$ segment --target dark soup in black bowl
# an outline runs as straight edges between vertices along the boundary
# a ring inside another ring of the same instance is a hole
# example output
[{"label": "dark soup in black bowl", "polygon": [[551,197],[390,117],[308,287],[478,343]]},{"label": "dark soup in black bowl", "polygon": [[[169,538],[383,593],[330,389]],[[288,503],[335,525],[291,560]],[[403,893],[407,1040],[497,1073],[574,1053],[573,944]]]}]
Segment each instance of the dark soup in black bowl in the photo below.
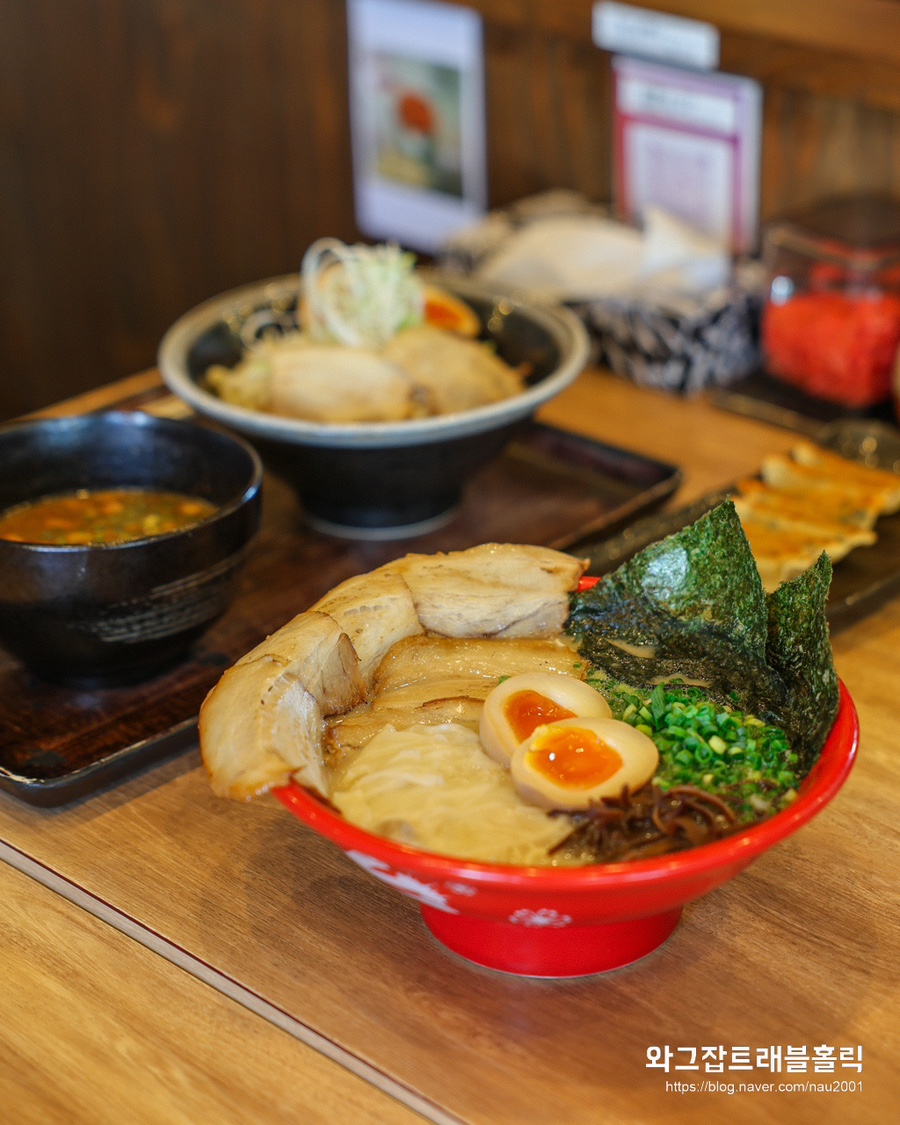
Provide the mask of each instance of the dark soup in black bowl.
[{"label": "dark soup in black bowl", "polygon": [[237,572],[259,525],[262,471],[258,456],[245,442],[205,426],[137,413],[110,412],[79,417],[17,423],[0,427],[0,643],[38,676],[77,687],[101,687],[138,682],[171,667],[226,608]]},{"label": "dark soup in black bowl", "polygon": [[214,515],[216,508],[210,501],[173,492],[144,489],[81,489],[76,492],[47,497],[15,506],[0,515],[0,537],[11,541],[64,546],[109,545],[175,532],[192,526]]}]

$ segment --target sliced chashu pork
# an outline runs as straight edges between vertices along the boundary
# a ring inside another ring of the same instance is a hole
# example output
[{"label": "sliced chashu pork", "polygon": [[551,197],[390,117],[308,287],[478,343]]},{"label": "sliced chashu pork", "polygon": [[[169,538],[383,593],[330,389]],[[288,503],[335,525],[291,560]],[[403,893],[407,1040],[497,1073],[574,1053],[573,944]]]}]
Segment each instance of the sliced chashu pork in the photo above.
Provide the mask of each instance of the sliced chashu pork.
[{"label": "sliced chashu pork", "polygon": [[294,346],[273,347],[269,354],[271,373],[269,407],[273,413],[320,423],[337,424],[400,421],[414,416],[416,406],[412,386],[401,370],[368,349],[311,344],[300,336]]},{"label": "sliced chashu pork", "polygon": [[380,695],[411,684],[437,683],[457,679],[484,679],[497,683],[501,677],[515,675],[528,671],[545,671],[573,674],[573,667],[582,665],[582,659],[572,646],[556,638],[452,638],[422,635],[409,637],[394,645],[378,668],[373,682],[376,693]]},{"label": "sliced chashu pork", "polygon": [[273,786],[285,785],[291,778],[325,795],[329,791],[321,755],[321,734],[325,716],[353,708],[364,700],[366,692],[355,650],[346,633],[327,614],[310,612],[299,615],[230,667],[204,701],[199,718],[200,743],[204,762],[216,795],[247,799]]},{"label": "sliced chashu pork", "polygon": [[324,737],[324,750],[335,762],[346,752],[359,749],[389,724],[396,730],[405,730],[416,724],[435,725],[453,722],[477,731],[484,699],[497,683],[479,678],[443,681],[439,686],[432,682],[411,685],[377,696],[370,702],[327,722]]},{"label": "sliced chashu pork", "polygon": [[504,400],[520,393],[523,389],[523,377],[480,341],[457,336],[427,324],[399,331],[385,346],[380,353],[382,359],[401,371],[414,388],[414,395],[428,414],[441,415],[466,411]]},{"label": "sliced chashu pork", "polygon": [[543,547],[497,544],[486,544],[463,551],[434,555],[408,555],[388,567],[401,574],[411,589],[419,619],[427,631],[450,637],[538,637],[555,635],[561,631],[568,615],[570,591],[574,590],[585,566],[577,558]]},{"label": "sliced chashu pork", "polygon": [[384,567],[369,573],[352,577],[333,589],[313,605],[312,609],[330,615],[348,636],[358,655],[362,677],[369,688],[376,670],[389,650],[400,640],[424,632],[409,587],[400,574]]},{"label": "sliced chashu pork", "polygon": [[534,671],[545,671],[582,677],[584,662],[573,647],[558,639],[473,639],[414,636],[397,643],[386,656],[375,676],[373,701],[327,723],[326,744],[329,752],[342,752],[362,746],[388,724],[401,731],[415,724],[434,725],[453,721],[477,730],[483,701],[503,677]]},{"label": "sliced chashu pork", "polygon": [[457,637],[545,637],[560,632],[568,613],[568,598],[585,567],[580,561],[545,548],[493,544],[437,556],[410,556],[344,583],[264,641],[224,674],[202,705],[199,728],[202,757],[216,794],[246,799],[293,779],[327,796],[329,784],[322,760],[322,737],[326,717],[347,713],[367,699],[370,684],[384,656],[394,644],[425,629]]}]

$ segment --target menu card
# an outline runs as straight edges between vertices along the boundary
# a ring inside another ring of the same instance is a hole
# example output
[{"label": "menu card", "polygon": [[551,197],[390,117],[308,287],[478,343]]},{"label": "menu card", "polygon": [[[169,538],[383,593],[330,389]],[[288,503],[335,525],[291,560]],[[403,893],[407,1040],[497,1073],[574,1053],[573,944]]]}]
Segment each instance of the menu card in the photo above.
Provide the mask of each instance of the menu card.
[{"label": "menu card", "polygon": [[647,205],[655,205],[680,218],[698,230],[715,237],[738,253],[753,250],[758,234],[761,87],[752,79],[718,73],[695,72],[620,56],[614,60],[616,203],[621,218],[639,222]]},{"label": "menu card", "polygon": [[451,234],[480,220],[486,209],[486,171],[481,16],[467,8],[417,0],[348,0],[351,125],[356,216],[359,228],[371,237],[392,240],[426,252],[436,250]]}]

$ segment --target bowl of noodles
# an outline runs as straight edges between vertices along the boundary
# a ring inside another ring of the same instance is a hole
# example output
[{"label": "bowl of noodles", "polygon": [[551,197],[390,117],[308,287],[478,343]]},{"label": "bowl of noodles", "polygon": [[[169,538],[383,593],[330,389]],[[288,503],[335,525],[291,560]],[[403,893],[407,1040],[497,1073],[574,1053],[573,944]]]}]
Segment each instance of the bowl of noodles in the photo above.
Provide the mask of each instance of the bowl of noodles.
[{"label": "bowl of noodles", "polygon": [[533,545],[485,544],[448,554],[404,556],[339,585],[228,669],[201,708],[199,727],[202,758],[216,795],[245,801],[270,790],[292,814],[332,842],[372,876],[417,901],[429,930],[454,953],[487,968],[536,977],[579,976],[618,968],[650,954],[675,931],[684,904],[711,891],[803,826],[835,796],[852,768],[859,738],[856,712],[834,669],[824,610],[832,571],[828,557],[766,594],[733,503],[728,500],[686,528],[648,547],[601,580],[585,577],[583,559]]},{"label": "bowl of noodles", "polygon": [[859,730],[854,704],[842,685],[839,712],[818,761],[804,781],[793,804],[768,820],[704,846],[648,859],[570,868],[509,866],[460,861],[444,855],[424,852],[358,828],[296,782],[275,792],[282,804],[305,824],[334,843],[358,866],[419,904],[425,924],[438,941],[463,958],[484,967],[518,975],[548,978],[576,977],[608,971],[636,962],[662,945],[678,927],[684,905],[708,893],[740,873],[768,849],[785,840],[820,812],[842,787],[855,759]]},{"label": "bowl of noodles", "polygon": [[308,519],[325,531],[356,538],[403,537],[432,529],[451,518],[468,480],[499,453],[537,409],[575,380],[587,361],[590,343],[581,322],[568,311],[525,304],[463,280],[429,276],[414,269],[413,258],[392,246],[351,248],[327,238],[309,248],[301,273],[261,281],[215,297],[182,316],[165,335],[159,350],[159,368],[170,389],[201,413],[243,434],[258,448],[268,466],[296,489]]}]

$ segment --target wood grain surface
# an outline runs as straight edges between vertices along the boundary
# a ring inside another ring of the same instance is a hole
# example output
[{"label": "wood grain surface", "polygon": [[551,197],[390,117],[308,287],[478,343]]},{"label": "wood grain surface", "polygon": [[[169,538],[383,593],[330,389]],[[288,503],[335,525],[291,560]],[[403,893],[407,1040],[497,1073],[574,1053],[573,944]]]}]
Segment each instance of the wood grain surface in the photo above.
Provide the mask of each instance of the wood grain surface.
[{"label": "wood grain surface", "polygon": [[[690,906],[668,944],[637,965],[608,975],[565,982],[534,981],[481,971],[445,952],[426,932],[415,905],[367,876],[270,799],[246,806],[213,798],[194,752],[64,811],[41,811],[0,796],[0,836],[6,858],[29,863],[111,912],[111,920],[244,1003],[268,1006],[338,1049],[350,1063],[420,1099],[426,1115],[481,1125],[582,1125],[709,1121],[733,1123],[880,1123],[891,1118],[900,1092],[897,973],[900,785],[897,780],[895,699],[900,647],[900,604],[897,600],[836,638],[837,667],[859,706],[863,735],[859,762],[843,791],[813,822],[728,884]],[[667,457],[676,450],[687,473],[684,497],[699,494],[752,468],[763,453],[790,445],[790,435],[697,403],[684,404],[590,372],[553,405],[552,419]],[[811,1074],[728,1073],[717,1077],[736,1091],[681,1095],[665,1084],[693,1076],[646,1069],[648,1047],[819,1046],[863,1048],[863,1073],[839,1070],[830,1078],[864,1080],[862,1093],[738,1092],[736,1083],[820,1079]],[[126,993],[141,984],[116,982]]]},{"label": "wood grain surface", "polygon": [[0,991],[0,1099],[3,1120],[13,1125],[231,1125],[250,1122],[297,1123],[365,1122],[374,1125],[413,1125],[422,1118],[315,1050],[304,1045],[6,864],[0,864],[0,972],[5,983]]}]

